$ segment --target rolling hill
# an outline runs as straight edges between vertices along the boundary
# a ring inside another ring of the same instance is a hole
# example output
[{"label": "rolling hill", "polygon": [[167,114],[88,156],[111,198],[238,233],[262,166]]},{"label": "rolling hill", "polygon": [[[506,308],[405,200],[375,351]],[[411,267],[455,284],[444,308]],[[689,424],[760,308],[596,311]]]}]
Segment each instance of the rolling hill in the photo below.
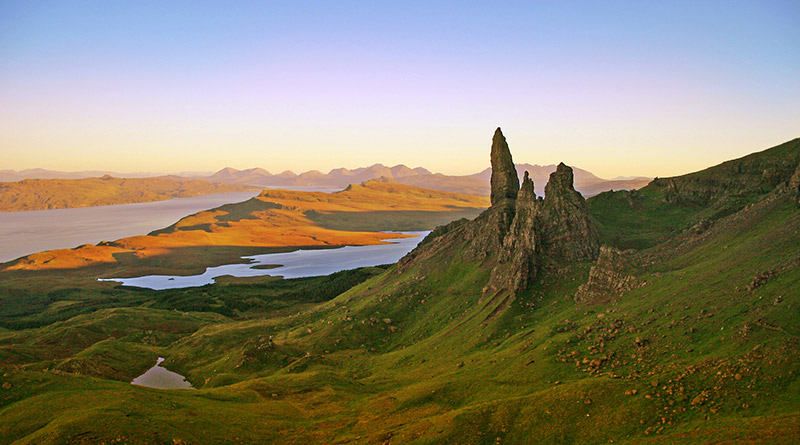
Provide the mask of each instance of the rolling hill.
[{"label": "rolling hill", "polygon": [[18,211],[83,207],[150,202],[212,194],[256,190],[257,187],[252,186],[184,179],[179,177],[171,178],[117,178],[106,175],[98,178],[70,179],[26,179],[16,182],[0,183],[0,211]]},{"label": "rolling hill", "polygon": [[[800,139],[692,174],[658,180],[640,190],[607,192],[586,200],[574,190],[574,169],[562,164],[550,175],[544,198],[538,196],[529,177],[519,181],[506,140],[498,128],[492,144],[491,207],[470,221],[458,220],[435,229],[412,253],[392,267],[350,271],[314,279],[231,282],[202,288],[151,292],[105,284],[76,287],[77,277],[45,271],[1,271],[0,356],[3,396],[0,400],[0,438],[6,442],[39,443],[88,442],[261,443],[795,443],[800,434]],[[161,356],[167,367],[186,376],[198,390],[155,390],[128,384]],[[50,282],[46,289],[37,288],[33,277]]]},{"label": "rolling hill", "polygon": [[[484,197],[465,195],[424,189],[395,183],[391,181],[370,181],[336,193],[309,192],[280,190],[265,190],[260,195],[242,203],[231,204],[187,216],[171,226],[148,234],[73,248],[36,253],[5,264],[4,270],[28,270],[33,271],[75,269],[100,266],[114,266],[117,273],[140,273],[143,267],[156,274],[167,264],[181,264],[191,270],[232,262],[241,262],[241,255],[299,248],[381,244],[383,239],[401,237],[405,235],[380,233],[389,230],[429,230],[455,219],[474,217],[489,204]],[[137,272],[119,270],[120,267],[133,267]]]}]

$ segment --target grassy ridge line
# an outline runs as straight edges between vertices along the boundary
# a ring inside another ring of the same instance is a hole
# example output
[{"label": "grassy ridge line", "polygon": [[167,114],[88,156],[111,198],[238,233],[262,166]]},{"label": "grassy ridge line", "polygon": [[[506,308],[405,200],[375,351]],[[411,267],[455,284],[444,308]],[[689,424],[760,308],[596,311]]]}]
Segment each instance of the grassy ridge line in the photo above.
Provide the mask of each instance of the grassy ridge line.
[{"label": "grassy ridge line", "polygon": [[259,190],[258,187],[184,179],[177,180],[165,178],[115,178],[107,175],[100,178],[72,179],[28,179],[17,182],[0,183],[0,211],[18,211],[85,207],[161,201],[176,198],[192,197],[210,194]]},{"label": "grassy ridge line", "polygon": [[604,192],[587,200],[587,206],[593,219],[603,235],[606,243],[622,249],[645,249],[656,245],[706,219],[711,222],[732,214],[758,201],[781,184],[787,183],[800,164],[800,137],[777,146],[697,172],[671,178],[657,178],[643,189],[627,191]]}]

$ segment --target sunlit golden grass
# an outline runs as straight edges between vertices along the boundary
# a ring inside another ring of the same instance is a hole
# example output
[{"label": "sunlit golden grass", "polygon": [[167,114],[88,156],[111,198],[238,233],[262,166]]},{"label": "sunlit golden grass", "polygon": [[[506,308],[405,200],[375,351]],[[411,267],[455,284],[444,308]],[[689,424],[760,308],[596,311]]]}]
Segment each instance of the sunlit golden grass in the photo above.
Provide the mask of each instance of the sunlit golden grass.
[{"label": "sunlit golden grass", "polygon": [[185,217],[169,228],[147,235],[136,236],[94,246],[87,245],[72,249],[53,250],[29,255],[11,264],[5,271],[71,269],[117,262],[119,254],[133,254],[136,258],[143,259],[169,254],[179,248],[202,246],[262,247],[267,248],[296,246],[311,247],[317,246],[370,245],[380,244],[386,239],[406,237],[410,235],[359,230],[338,230],[327,227],[307,216],[311,211],[317,215],[354,214],[361,212],[455,212],[470,209],[479,210],[488,206],[488,199],[483,197],[436,191],[393,183],[371,181],[337,193],[306,192],[282,190],[268,190],[252,200],[233,206],[229,205]]},{"label": "sunlit golden grass", "polygon": [[148,202],[218,193],[249,191],[258,189],[250,186],[184,179],[176,180],[165,178],[120,178],[106,176],[99,178],[71,179],[28,179],[17,182],[0,183],[0,211],[17,211],[97,206]]}]

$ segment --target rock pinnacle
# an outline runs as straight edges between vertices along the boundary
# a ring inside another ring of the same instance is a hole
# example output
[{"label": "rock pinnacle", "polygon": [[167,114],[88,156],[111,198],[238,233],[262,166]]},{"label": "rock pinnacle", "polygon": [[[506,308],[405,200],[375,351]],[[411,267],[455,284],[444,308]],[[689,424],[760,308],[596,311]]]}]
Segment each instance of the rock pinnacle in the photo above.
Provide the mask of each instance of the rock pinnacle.
[{"label": "rock pinnacle", "polygon": [[507,142],[500,128],[497,128],[493,138],[491,150],[491,164],[492,168],[491,185],[491,202],[492,206],[497,204],[508,198],[509,199],[516,200],[520,186],[518,177]]}]

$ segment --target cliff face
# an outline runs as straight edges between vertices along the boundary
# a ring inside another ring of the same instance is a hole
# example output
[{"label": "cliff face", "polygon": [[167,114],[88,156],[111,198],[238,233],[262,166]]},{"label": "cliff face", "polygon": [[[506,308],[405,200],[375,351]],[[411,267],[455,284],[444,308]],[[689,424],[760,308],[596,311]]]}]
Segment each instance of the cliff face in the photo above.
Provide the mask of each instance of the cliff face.
[{"label": "cliff face", "polygon": [[[800,198],[800,163],[792,176],[789,181],[789,187],[790,191]],[[800,201],[797,202],[800,203]]]},{"label": "cliff face", "polygon": [[651,183],[655,188],[664,190],[664,201],[674,204],[701,206],[713,205],[716,201],[731,197],[742,197],[754,194],[764,194],[781,184],[789,182],[800,165],[800,137],[775,147],[737,159],[726,162],[699,172],[671,178],[657,178]]},{"label": "cliff face", "polygon": [[545,189],[545,199],[538,198],[533,191],[533,184],[526,175],[515,206],[516,212],[498,257],[498,264],[494,269],[484,292],[488,293],[506,290],[514,294],[524,291],[537,276],[546,269],[569,263],[594,260],[598,255],[600,247],[598,232],[589,218],[584,199],[573,187],[573,173],[571,168],[561,163],[551,175]]},{"label": "cliff face", "polygon": [[403,270],[447,250],[454,245],[465,244],[459,255],[463,261],[478,262],[492,269],[488,283],[484,288],[484,293],[508,292],[513,295],[523,292],[543,273],[560,265],[582,261],[591,261],[597,258],[600,248],[597,231],[589,218],[583,197],[574,189],[572,169],[562,163],[551,175],[545,190],[546,198],[536,197],[534,185],[526,173],[520,188],[510,151],[499,127],[494,135],[491,152],[492,170],[491,207],[472,221],[452,225],[433,232],[418,248],[399,262],[399,269]]},{"label": "cliff face", "polygon": [[579,288],[574,297],[575,302],[589,304],[597,303],[620,295],[643,284],[633,276],[627,273],[630,264],[622,252],[612,247],[603,246],[600,251],[597,263],[591,268],[588,281]]}]

